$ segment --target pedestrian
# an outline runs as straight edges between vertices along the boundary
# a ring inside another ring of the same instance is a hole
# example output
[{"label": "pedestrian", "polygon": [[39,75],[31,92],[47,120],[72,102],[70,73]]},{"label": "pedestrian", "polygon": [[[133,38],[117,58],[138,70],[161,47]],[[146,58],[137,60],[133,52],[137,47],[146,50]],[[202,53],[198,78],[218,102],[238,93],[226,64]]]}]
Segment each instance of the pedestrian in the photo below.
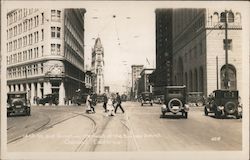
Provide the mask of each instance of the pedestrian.
[{"label": "pedestrian", "polygon": [[121,98],[119,94],[120,93],[116,93],[116,104],[117,102],[115,109],[115,114],[117,112],[117,108],[120,107],[120,108],[124,114],[124,112],[125,112],[122,106],[121,105]]},{"label": "pedestrian", "polygon": [[91,102],[92,100],[90,95],[89,93],[86,99],[86,104],[87,108],[86,109],[86,113],[90,113],[91,111]]},{"label": "pedestrian", "polygon": [[114,116],[114,109],[113,102],[110,96],[107,98],[107,106],[106,110],[107,108],[107,114],[108,112],[107,116]]},{"label": "pedestrian", "polygon": [[91,94],[90,97],[91,100],[90,105],[92,112],[93,113],[95,113],[95,109],[94,106],[96,105],[95,102],[95,98],[94,94]]},{"label": "pedestrian", "polygon": [[104,97],[103,101],[104,99],[103,105],[103,109],[104,107],[105,112],[107,112],[107,105],[108,99],[106,94],[104,92],[103,99]]}]

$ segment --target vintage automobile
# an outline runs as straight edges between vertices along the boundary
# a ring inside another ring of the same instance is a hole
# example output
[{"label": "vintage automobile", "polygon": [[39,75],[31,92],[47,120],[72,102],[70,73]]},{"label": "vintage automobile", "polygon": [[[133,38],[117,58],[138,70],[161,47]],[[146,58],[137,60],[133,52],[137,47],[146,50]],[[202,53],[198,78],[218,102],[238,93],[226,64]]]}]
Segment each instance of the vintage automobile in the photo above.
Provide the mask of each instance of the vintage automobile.
[{"label": "vintage automobile", "polygon": [[162,116],[166,116],[164,115],[168,112],[172,112],[170,113],[176,114],[181,113],[184,118],[188,118],[189,105],[187,103],[186,96],[187,98],[186,91],[186,86],[167,86],[166,88],[165,86],[164,97],[164,103],[161,108]]},{"label": "vintage automobile", "polygon": [[153,106],[153,97],[151,92],[142,92],[141,95],[141,106],[143,106],[145,104],[151,104],[149,105]]},{"label": "vintage automobile", "polygon": [[195,105],[200,107],[204,105],[205,105],[205,99],[203,93],[204,92],[188,92],[188,96],[187,99],[188,103],[192,104],[196,104]]},{"label": "vintage automobile", "polygon": [[19,92],[11,92],[7,93],[7,116],[18,114],[21,114],[29,116],[31,115],[31,106],[30,102],[27,98],[27,92],[25,91],[21,91]]},{"label": "vintage automobile", "polygon": [[41,104],[44,105],[47,103],[49,103],[51,106],[53,104],[58,105],[59,103],[59,94],[55,92],[56,93],[48,94],[44,95],[43,98],[38,98],[37,101],[37,105]]},{"label": "vintage automobile", "polygon": [[219,89],[221,90],[216,90],[214,91],[208,96],[206,104],[204,108],[204,112],[206,116],[210,113],[214,113],[216,118],[221,118],[222,116],[226,117],[229,115],[233,115],[238,119],[242,117],[242,106],[239,101],[239,94],[238,90],[227,90]]}]

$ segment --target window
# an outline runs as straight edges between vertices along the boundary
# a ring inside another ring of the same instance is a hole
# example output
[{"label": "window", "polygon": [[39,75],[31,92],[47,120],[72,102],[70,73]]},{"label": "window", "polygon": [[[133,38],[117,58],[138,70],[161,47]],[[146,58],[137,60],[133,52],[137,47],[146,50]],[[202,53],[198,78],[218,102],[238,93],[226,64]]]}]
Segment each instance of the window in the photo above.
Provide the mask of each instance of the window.
[{"label": "window", "polygon": [[[232,39],[227,39],[227,48],[228,50],[232,50]],[[223,41],[224,47],[223,47],[225,51],[226,47],[226,40],[225,39]]]},{"label": "window", "polygon": [[27,44],[27,36],[24,36],[23,39],[23,46],[26,46]]},{"label": "window", "polygon": [[231,12],[229,12],[228,15],[228,21],[229,23],[233,23],[234,21],[234,14]]},{"label": "window", "polygon": [[59,44],[57,44],[57,54],[60,55],[60,49],[61,45]]},{"label": "window", "polygon": [[54,55],[55,53],[55,44],[51,44],[51,54]]},{"label": "window", "polygon": [[57,20],[60,21],[61,15],[61,11],[57,10]]},{"label": "window", "polygon": [[42,24],[44,24],[44,13],[41,13],[42,19]]},{"label": "window", "polygon": [[223,11],[220,15],[220,22],[226,22],[226,13],[224,12]]},{"label": "window", "polygon": [[42,36],[42,42],[44,39],[44,30],[42,28],[41,32]]},{"label": "window", "polygon": [[23,51],[23,61],[26,61],[27,59],[27,51]]},{"label": "window", "polygon": [[41,51],[43,57],[44,50],[44,46],[41,46]]},{"label": "window", "polygon": [[55,32],[55,27],[51,27],[51,37],[54,38],[56,37]]},{"label": "window", "polygon": [[60,29],[62,28],[58,27],[57,28],[57,38],[60,38]]},{"label": "window", "polygon": [[56,10],[51,10],[51,21],[55,21],[56,19]]}]

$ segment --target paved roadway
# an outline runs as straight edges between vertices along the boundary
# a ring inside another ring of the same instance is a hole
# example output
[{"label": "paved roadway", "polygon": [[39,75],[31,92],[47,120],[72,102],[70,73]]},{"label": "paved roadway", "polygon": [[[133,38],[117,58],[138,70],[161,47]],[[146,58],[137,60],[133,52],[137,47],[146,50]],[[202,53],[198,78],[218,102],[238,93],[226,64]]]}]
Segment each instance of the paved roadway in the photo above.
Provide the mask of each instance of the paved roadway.
[{"label": "paved roadway", "polygon": [[84,114],[85,106],[32,106],[32,115],[29,117],[16,116],[7,118],[8,124],[8,151],[23,152],[21,151],[36,152],[78,152],[93,151],[98,152],[109,151],[194,151],[241,150],[242,138],[241,134],[242,126],[242,119],[238,120],[233,118],[223,119],[216,119],[212,116],[204,116],[202,108],[191,108],[188,119],[179,118],[179,116],[169,115],[163,118],[160,117],[160,105],[148,106],[142,106],[137,102],[126,102],[122,104],[125,109],[125,115],[118,109],[117,114],[113,117],[109,117],[103,110],[101,104],[97,105],[95,114]]}]

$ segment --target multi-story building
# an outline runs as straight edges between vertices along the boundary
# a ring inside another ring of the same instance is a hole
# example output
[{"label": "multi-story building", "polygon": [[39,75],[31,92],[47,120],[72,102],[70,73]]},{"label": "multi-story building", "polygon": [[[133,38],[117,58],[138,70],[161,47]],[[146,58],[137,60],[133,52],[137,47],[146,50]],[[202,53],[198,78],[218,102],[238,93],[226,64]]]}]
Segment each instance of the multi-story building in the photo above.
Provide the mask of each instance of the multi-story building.
[{"label": "multi-story building", "polygon": [[155,9],[156,19],[156,67],[155,71],[152,73],[150,77],[150,81],[153,85],[153,93],[156,95],[162,94],[164,86],[167,86],[172,84],[172,17],[173,9]]},{"label": "multi-story building", "polygon": [[[242,55],[242,34],[241,15],[240,11],[235,9],[226,11],[223,9],[174,9],[173,12],[173,83],[179,85],[186,84],[188,91],[200,91],[207,95],[217,88],[221,89],[225,88],[241,90],[242,74],[242,67],[241,63]],[[225,84],[225,76],[226,68],[228,68],[229,82]],[[228,51],[228,65],[226,65],[226,50]],[[227,35],[226,32],[226,23],[227,25]],[[226,49],[226,42],[228,44]],[[227,36],[227,42],[226,39],[226,34]]]},{"label": "multi-story building", "polygon": [[93,78],[93,91],[98,94],[100,94],[104,93],[104,49],[101,42],[100,38],[98,37],[95,42],[94,48],[92,50],[92,72],[96,75]]},{"label": "multi-story building", "polygon": [[64,104],[64,98],[71,98],[77,89],[84,89],[84,15],[86,11],[85,9],[50,9],[46,8],[38,9],[28,8],[30,9],[23,8],[25,9],[13,9],[7,13],[7,38],[6,42],[7,48],[7,83],[8,91],[29,91],[32,103],[33,101],[33,97],[42,97],[46,94],[57,92],[59,93],[59,104]]},{"label": "multi-story building", "polygon": [[155,69],[149,68],[145,68],[147,69],[143,69],[140,74],[140,78],[138,80],[138,91],[137,95],[141,95],[142,92],[152,92],[153,90],[152,84],[149,81],[149,74],[150,76]]},{"label": "multi-story building", "polygon": [[133,65],[131,66],[132,72],[131,71],[132,77],[132,96],[133,98],[137,98],[137,90],[138,88],[136,84],[137,79],[140,77],[140,74],[143,68],[143,65]]}]

